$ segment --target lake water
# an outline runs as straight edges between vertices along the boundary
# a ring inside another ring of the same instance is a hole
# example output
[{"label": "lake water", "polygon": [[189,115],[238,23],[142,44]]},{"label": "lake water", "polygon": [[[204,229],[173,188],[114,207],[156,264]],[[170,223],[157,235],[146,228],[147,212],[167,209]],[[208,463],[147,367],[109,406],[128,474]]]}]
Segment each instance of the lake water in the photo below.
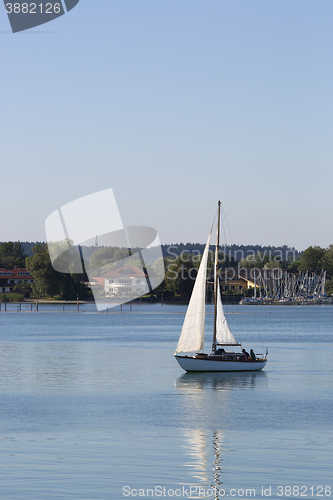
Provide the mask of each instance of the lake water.
[{"label": "lake water", "polygon": [[[31,307],[9,304],[0,314],[0,499],[46,500],[50,499],[115,500],[126,498],[190,498],[257,497],[261,498],[330,497],[333,486],[332,468],[333,448],[333,345],[332,340],[333,306],[231,306],[227,308],[227,319],[236,337],[248,349],[261,353],[268,347],[268,363],[264,371],[256,373],[184,374],[173,356],[186,310],[185,306],[136,305],[98,314],[91,305],[81,305],[79,314],[74,306],[40,305],[39,312],[30,311]],[[213,319],[211,306],[207,306],[207,332],[211,331]]]}]

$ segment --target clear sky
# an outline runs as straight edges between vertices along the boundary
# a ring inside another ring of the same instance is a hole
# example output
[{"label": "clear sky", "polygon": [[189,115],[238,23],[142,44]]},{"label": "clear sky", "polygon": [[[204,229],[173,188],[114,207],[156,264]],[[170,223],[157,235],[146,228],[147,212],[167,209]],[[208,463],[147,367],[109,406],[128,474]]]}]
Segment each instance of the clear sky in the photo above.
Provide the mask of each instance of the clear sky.
[{"label": "clear sky", "polygon": [[0,240],[45,240],[44,223],[49,214],[62,205],[85,195],[112,187],[125,225],[147,225],[157,229],[162,243],[205,242],[218,200],[222,200],[234,244],[289,245],[301,250],[312,244],[326,247],[332,243],[333,125],[333,1],[326,0],[81,0],[72,11],[52,22],[26,32],[11,34],[4,6],[0,4],[1,84],[0,103],[1,129],[1,222]]}]

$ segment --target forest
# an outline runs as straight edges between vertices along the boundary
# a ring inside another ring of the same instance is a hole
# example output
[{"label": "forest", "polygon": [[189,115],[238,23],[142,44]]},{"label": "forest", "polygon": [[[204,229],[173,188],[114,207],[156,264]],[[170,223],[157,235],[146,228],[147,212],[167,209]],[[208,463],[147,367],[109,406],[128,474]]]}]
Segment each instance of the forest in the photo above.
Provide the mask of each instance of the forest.
[{"label": "forest", "polygon": [[[42,243],[2,242],[0,246],[0,269],[21,268],[28,268],[35,279],[35,283],[23,287],[18,285],[14,287],[13,293],[19,293],[26,297],[37,298],[54,298],[63,300],[88,299],[92,298],[91,289],[85,284],[89,281],[85,273],[78,274],[73,272],[61,273],[55,270],[52,265],[47,245]],[[268,247],[236,245],[225,247],[219,253],[219,271],[223,272],[229,269],[283,269],[291,273],[314,272],[319,273],[326,270],[326,286],[325,291],[330,296],[333,292],[333,244],[326,248],[312,245],[301,253],[287,246],[279,247]],[[158,296],[173,297],[188,297],[191,293],[203,250],[204,244],[187,244],[162,245],[163,258],[157,260],[150,269],[157,274],[165,273],[165,278],[163,282],[153,294]],[[128,249],[108,247],[97,248],[91,247],[85,252],[85,259],[86,269],[99,267],[105,273],[114,268],[118,261],[128,256]],[[209,258],[208,267],[208,275],[213,272],[213,258],[214,252],[212,247]],[[134,249],[132,260],[132,265],[140,265]]]}]

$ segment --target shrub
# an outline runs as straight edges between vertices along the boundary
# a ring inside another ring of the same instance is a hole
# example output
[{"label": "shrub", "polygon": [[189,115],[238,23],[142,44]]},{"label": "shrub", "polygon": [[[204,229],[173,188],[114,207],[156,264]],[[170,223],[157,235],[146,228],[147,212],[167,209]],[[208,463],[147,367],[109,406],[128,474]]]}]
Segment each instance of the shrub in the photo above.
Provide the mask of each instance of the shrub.
[{"label": "shrub", "polygon": [[13,293],[2,293],[4,294],[0,294],[0,302],[23,302],[24,300],[24,296],[23,294]]}]

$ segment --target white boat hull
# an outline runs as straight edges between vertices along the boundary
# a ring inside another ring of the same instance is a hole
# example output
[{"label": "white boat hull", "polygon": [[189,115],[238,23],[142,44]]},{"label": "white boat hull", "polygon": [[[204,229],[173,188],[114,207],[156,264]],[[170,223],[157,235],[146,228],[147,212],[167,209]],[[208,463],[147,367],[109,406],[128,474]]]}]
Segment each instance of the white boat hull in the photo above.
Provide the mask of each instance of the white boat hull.
[{"label": "white boat hull", "polygon": [[220,372],[243,371],[259,371],[263,369],[267,362],[267,360],[245,361],[220,360],[208,359],[202,359],[193,357],[181,356],[175,355],[176,358],[179,364],[185,371],[190,372]]}]

